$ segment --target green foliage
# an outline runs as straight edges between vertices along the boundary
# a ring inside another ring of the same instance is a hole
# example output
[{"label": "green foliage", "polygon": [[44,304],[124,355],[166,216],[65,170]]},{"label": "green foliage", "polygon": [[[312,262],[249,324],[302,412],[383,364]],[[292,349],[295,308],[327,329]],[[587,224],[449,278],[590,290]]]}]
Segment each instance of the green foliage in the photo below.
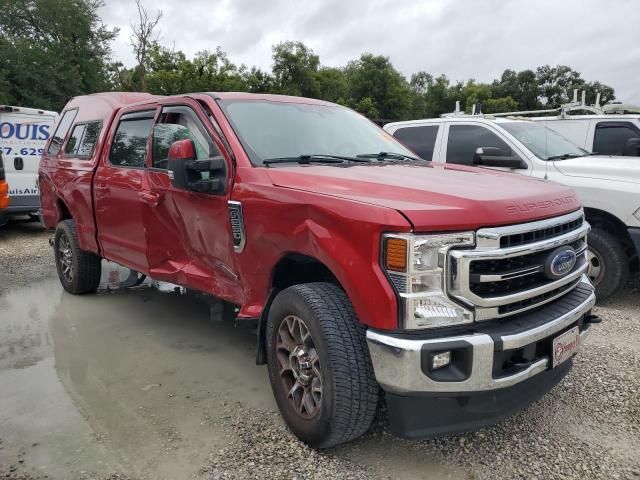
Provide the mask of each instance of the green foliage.
[{"label": "green foliage", "polygon": [[274,45],[271,71],[234,64],[221,48],[199,52],[192,58],[161,45],[154,30],[163,14],[150,15],[137,0],[139,19],[131,39],[138,64],[130,69],[117,61],[110,63],[110,43],[118,32],[103,25],[97,13],[103,0],[0,0],[0,102],[58,110],[73,96],[107,90],[144,91],[166,95],[198,91],[244,91],[260,93],[277,93],[318,98],[346,105],[371,118],[382,120],[397,120],[435,117],[454,110],[456,101],[469,113],[474,105],[486,113],[556,107],[571,100],[574,88],[587,91],[587,103],[595,103],[596,93],[600,91],[602,104],[615,100],[614,89],[597,81],[588,82],[568,66],[541,66],[534,70],[505,70],[499,78],[488,84],[472,80],[452,83],[445,75],[435,76],[422,70],[413,74],[409,81],[395,68],[388,58],[367,53],[339,68],[323,66],[318,55],[304,43],[289,41]]},{"label": "green foliage", "polygon": [[0,98],[6,103],[59,110],[72,96],[110,89],[108,61],[110,50],[109,44],[118,32],[103,25],[97,11],[102,5],[101,0],[3,0],[0,4],[0,73]]}]

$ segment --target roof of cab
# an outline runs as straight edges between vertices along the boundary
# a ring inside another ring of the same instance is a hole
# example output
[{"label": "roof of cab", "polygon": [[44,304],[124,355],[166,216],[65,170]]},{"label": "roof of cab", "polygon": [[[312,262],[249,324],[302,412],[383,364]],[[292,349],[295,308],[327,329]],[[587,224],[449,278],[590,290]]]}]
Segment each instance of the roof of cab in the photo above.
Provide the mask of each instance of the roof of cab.
[{"label": "roof of cab", "polygon": [[331,106],[336,104],[322,100],[304,97],[270,94],[265,94],[241,92],[206,92],[215,99],[224,100],[247,100],[266,101],[286,103],[298,103],[324,105]]},{"label": "roof of cab", "polygon": [[[181,97],[193,95],[189,93],[171,96],[163,96],[134,92],[105,92],[75,97],[67,103],[64,110],[79,109],[75,122],[105,119],[109,118],[115,110],[128,105],[149,103],[164,98]],[[208,92],[204,94],[219,100],[248,100],[320,105],[330,106],[335,104],[326,101],[310,98],[270,94],[260,94],[241,92]]]},{"label": "roof of cab", "polygon": [[65,107],[65,110],[78,109],[78,113],[76,117],[76,122],[83,121],[105,119],[109,118],[115,110],[124,106],[132,104],[149,102],[163,97],[146,93],[130,92],[105,92],[75,97],[70,100]]}]

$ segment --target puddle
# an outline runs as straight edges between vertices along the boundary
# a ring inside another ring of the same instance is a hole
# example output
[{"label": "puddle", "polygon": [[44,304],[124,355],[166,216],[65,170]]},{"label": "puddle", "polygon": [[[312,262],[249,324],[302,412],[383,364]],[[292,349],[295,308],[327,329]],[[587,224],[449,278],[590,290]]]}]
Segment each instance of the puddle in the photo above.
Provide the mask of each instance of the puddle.
[{"label": "puddle", "polygon": [[[139,287],[123,289],[118,286],[129,277],[129,271],[104,261],[99,294],[74,296],[63,291],[55,277],[0,295],[0,464],[18,466],[18,472],[61,478],[102,478],[121,471],[139,479],[192,478],[208,460],[211,453],[222,451],[230,443],[228,424],[240,405],[256,411],[276,412],[265,366],[255,366],[256,333],[249,327],[236,327],[230,322],[214,322],[210,304],[176,286],[147,279]],[[377,438],[370,437],[337,449],[332,453],[359,464],[375,466],[399,478],[464,478],[408,449],[398,449]]]},{"label": "puddle", "polygon": [[118,289],[118,283],[126,279],[129,271],[105,262],[100,290],[97,295],[73,296],[63,291],[56,279],[48,279],[0,297],[0,447],[0,464],[23,465],[24,471],[59,478],[79,477],[98,471],[101,475],[115,471],[129,472],[143,478],[189,478],[207,459],[210,451],[225,443],[223,430],[217,427],[226,413],[220,406],[238,401],[244,406],[275,411],[265,368],[255,365],[255,335],[250,328],[234,328],[230,323],[212,323],[208,305],[172,285],[147,280],[143,285],[130,289]]}]

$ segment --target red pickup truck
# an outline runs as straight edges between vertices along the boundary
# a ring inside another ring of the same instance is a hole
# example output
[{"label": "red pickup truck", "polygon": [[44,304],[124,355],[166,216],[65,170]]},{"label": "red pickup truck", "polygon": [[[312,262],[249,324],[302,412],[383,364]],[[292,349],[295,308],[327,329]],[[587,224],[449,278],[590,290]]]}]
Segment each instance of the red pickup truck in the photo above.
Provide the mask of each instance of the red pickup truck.
[{"label": "red pickup truck", "polygon": [[581,340],[598,318],[590,314],[595,298],[586,274],[586,238],[589,228],[573,191],[561,185],[477,168],[433,164],[421,159],[362,116],[342,106],[305,98],[237,93],[203,93],[164,97],[135,93],[108,93],[72,98],[61,115],[39,169],[43,223],[55,231],[54,250],[60,282],[69,293],[84,294],[97,291],[103,258],[149,276],[208,294],[235,307],[238,320],[258,321],[258,363],[266,363],[276,402],[288,426],[302,440],[315,447],[327,447],[354,439],[368,430],[381,397],[387,402],[392,432],[410,439],[467,430],[496,422],[535,401],[568,373]]}]

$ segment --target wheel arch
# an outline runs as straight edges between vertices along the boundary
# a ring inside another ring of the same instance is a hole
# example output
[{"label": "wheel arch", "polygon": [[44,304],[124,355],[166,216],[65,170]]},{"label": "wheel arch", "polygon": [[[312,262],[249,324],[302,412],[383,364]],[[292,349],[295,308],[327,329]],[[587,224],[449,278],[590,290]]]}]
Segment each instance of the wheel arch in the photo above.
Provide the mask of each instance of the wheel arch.
[{"label": "wheel arch", "polygon": [[592,227],[601,229],[611,233],[622,240],[623,246],[630,260],[636,258],[635,247],[624,222],[614,215],[608,212],[596,208],[586,207],[584,210],[586,219]]},{"label": "wheel arch", "polygon": [[345,289],[336,276],[328,266],[318,259],[312,256],[295,252],[288,252],[282,256],[272,268],[269,293],[258,322],[257,336],[258,336],[256,360],[256,364],[261,365],[266,363],[266,321],[273,301],[279,292],[294,285],[316,282],[326,282],[334,284],[341,288],[346,293]]}]

